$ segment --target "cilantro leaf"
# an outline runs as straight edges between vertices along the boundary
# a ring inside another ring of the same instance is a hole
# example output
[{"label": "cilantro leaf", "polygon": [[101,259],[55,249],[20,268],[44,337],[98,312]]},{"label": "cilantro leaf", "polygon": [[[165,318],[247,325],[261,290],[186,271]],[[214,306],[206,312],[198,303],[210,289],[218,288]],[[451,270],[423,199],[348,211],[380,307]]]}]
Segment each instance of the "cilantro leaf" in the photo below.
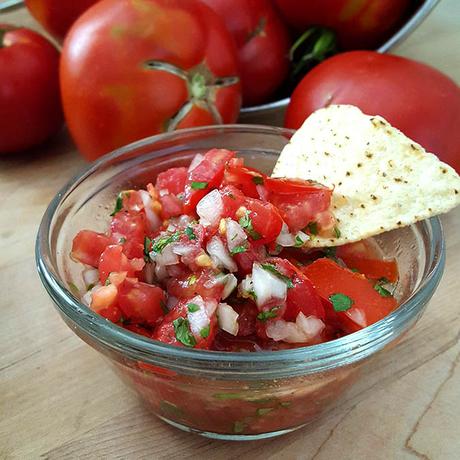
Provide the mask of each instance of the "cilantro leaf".
[{"label": "cilantro leaf", "polygon": [[184,345],[188,347],[193,347],[196,345],[196,341],[194,337],[191,333],[189,328],[189,324],[188,320],[180,317],[173,321],[174,330],[176,339]]},{"label": "cilantro leaf", "polygon": [[336,226],[335,225],[333,229],[334,233],[334,234],[336,238],[340,238],[341,237],[341,233],[340,229]]},{"label": "cilantro leaf", "polygon": [[332,303],[333,307],[336,312],[340,312],[349,310],[352,306],[354,302],[351,298],[344,294],[340,293],[336,293],[329,296],[329,299]]},{"label": "cilantro leaf", "polygon": [[390,282],[385,278],[380,278],[378,282],[374,285],[374,289],[378,292],[380,296],[385,297],[391,297],[392,295],[392,293],[382,285],[387,284]]},{"label": "cilantro leaf", "polygon": [[253,176],[252,178],[252,182],[257,185],[262,185],[264,184],[264,180],[262,176]]},{"label": "cilantro leaf", "polygon": [[173,242],[177,242],[180,238],[180,234],[179,232],[175,232],[175,233],[169,236],[163,236],[157,239],[153,245],[152,247],[152,251],[156,253],[161,253],[164,248],[169,244]]},{"label": "cilantro leaf", "polygon": [[202,190],[207,188],[208,186],[208,182],[194,181],[192,181],[190,185],[193,190]]},{"label": "cilantro leaf", "polygon": [[210,330],[210,326],[208,325],[200,330],[200,336],[203,338],[207,338],[209,336]]},{"label": "cilantro leaf", "polygon": [[192,227],[189,226],[185,228],[184,232],[189,239],[190,240],[196,240],[197,238],[197,237],[194,232]]},{"label": "cilantro leaf", "polygon": [[257,319],[264,322],[268,320],[269,319],[276,318],[278,310],[282,307],[279,306],[277,306],[270,309],[271,310],[266,310],[261,312],[257,315]]},{"label": "cilantro leaf", "polygon": [[150,253],[152,246],[152,244],[153,240],[147,237],[145,237],[144,240],[144,245],[143,249],[144,259],[146,262],[150,262],[151,261],[149,253]]},{"label": "cilantro leaf", "polygon": [[114,216],[123,209],[123,198],[125,195],[129,197],[129,193],[123,192],[122,190],[117,196],[117,197],[114,210],[110,215],[110,216]]},{"label": "cilantro leaf", "polygon": [[193,313],[199,311],[200,309],[199,305],[198,305],[194,303],[190,303],[186,305],[189,312]]},{"label": "cilantro leaf", "polygon": [[304,241],[297,235],[295,237],[295,247],[300,247],[304,245]]},{"label": "cilantro leaf", "polygon": [[263,269],[272,273],[286,283],[288,288],[293,288],[294,286],[292,280],[287,276],[280,273],[274,265],[267,263],[265,263],[260,265]]},{"label": "cilantro leaf", "polygon": [[189,276],[187,280],[188,286],[190,286],[196,283],[197,281],[197,276],[194,274],[193,274]]},{"label": "cilantro leaf", "polygon": [[241,246],[237,246],[230,251],[230,253],[232,256],[236,254],[243,253],[247,251],[247,246],[245,245],[239,245]]},{"label": "cilantro leaf", "polygon": [[250,214],[250,210],[246,210],[244,215],[239,219],[239,224],[253,240],[257,240],[261,239],[261,235],[255,230],[254,231],[252,220],[249,216]]},{"label": "cilantro leaf", "polygon": [[317,222],[309,222],[305,228],[310,234],[316,236],[318,233],[318,226]]}]

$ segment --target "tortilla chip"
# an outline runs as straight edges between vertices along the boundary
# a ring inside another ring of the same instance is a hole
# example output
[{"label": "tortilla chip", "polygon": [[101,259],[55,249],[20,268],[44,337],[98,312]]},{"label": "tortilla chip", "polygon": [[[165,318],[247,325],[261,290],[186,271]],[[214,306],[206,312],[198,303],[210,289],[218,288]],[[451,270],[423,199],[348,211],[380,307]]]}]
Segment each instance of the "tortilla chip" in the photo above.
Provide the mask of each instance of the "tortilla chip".
[{"label": "tortilla chip", "polygon": [[460,203],[460,177],[452,168],[411,140],[381,117],[364,115],[358,108],[348,105],[337,105],[316,111],[304,123],[284,148],[274,169],[273,176],[307,179],[313,180],[334,188],[332,200],[332,210],[337,220],[340,238],[311,237],[311,247],[335,246],[357,241],[449,211]]}]

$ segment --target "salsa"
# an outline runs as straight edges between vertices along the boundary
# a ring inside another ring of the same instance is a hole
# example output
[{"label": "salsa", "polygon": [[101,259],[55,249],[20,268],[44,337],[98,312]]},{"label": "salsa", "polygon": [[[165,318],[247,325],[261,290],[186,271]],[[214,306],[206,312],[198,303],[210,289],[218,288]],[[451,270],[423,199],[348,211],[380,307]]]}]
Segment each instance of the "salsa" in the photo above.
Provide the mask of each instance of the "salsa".
[{"label": "salsa", "polygon": [[175,346],[220,351],[257,351],[286,349],[325,342],[359,330],[382,319],[398,306],[393,294],[398,272],[395,260],[385,260],[368,240],[328,249],[308,248],[311,235],[334,238],[340,236],[340,222],[336,220],[331,208],[332,189],[313,181],[270,177],[249,166],[231,150],[213,149],[195,156],[189,167],[175,167],[158,174],[156,181],[139,190],[122,190],[117,196],[106,233],[81,229],[73,239],[71,258],[86,265],[82,275],[87,291],[82,300],[96,313],[132,332]]}]

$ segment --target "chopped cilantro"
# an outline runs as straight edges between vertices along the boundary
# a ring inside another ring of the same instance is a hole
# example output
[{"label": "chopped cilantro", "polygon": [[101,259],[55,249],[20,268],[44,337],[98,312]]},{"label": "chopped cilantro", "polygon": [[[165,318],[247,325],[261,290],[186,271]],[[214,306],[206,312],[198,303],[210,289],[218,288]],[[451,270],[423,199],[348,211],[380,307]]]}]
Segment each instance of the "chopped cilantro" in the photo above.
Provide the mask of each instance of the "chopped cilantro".
[{"label": "chopped cilantro", "polygon": [[279,306],[275,306],[277,307],[274,307],[269,310],[264,311],[260,312],[257,316],[257,319],[264,322],[268,320],[269,319],[276,318],[278,310],[282,307]]},{"label": "chopped cilantro", "polygon": [[108,276],[104,284],[106,286],[107,286],[111,284],[111,282],[109,278]]},{"label": "chopped cilantro", "polygon": [[233,433],[238,434],[243,432],[246,427],[246,424],[243,422],[239,421],[235,421],[233,425]]},{"label": "chopped cilantro", "polygon": [[189,286],[190,286],[196,283],[197,281],[197,276],[195,274],[191,274],[193,275],[190,275],[187,281]]},{"label": "chopped cilantro", "polygon": [[341,233],[340,229],[336,226],[335,225],[333,229],[334,233],[334,234],[336,238],[340,238],[341,237]]},{"label": "chopped cilantro", "polygon": [[378,282],[374,285],[374,289],[383,297],[391,297],[392,295],[393,294],[382,285],[387,284],[390,282],[385,278],[380,278]]},{"label": "chopped cilantro", "polygon": [[189,327],[189,322],[185,318],[179,317],[173,321],[174,330],[176,339],[184,345],[188,347],[193,347],[196,345],[196,341],[194,337],[191,333]]},{"label": "chopped cilantro", "polygon": [[243,215],[239,220],[239,224],[253,240],[258,240],[262,237],[261,236],[258,232],[254,230],[252,220],[249,216],[251,211],[247,210],[246,209],[244,217]]},{"label": "chopped cilantro", "polygon": [[278,271],[274,265],[267,263],[263,264],[261,264],[261,267],[265,270],[270,272],[274,274],[279,278],[286,283],[288,288],[293,288],[294,286],[292,281],[288,276],[284,275]]},{"label": "chopped cilantro", "polygon": [[304,245],[304,241],[297,235],[295,237],[295,247],[300,247]]},{"label": "chopped cilantro", "polygon": [[125,196],[129,197],[129,193],[122,191],[117,196],[117,197],[114,210],[110,215],[110,216],[114,216],[115,215],[120,211],[122,210],[123,206],[123,197]]},{"label": "chopped cilantro", "polygon": [[194,232],[192,227],[188,226],[186,228],[184,232],[189,239],[190,240],[196,240],[197,238],[197,237]]},{"label": "chopped cilantro", "polygon": [[208,186],[208,182],[192,181],[191,184],[191,188],[194,190],[202,190],[207,188]]},{"label": "chopped cilantro", "polygon": [[257,296],[254,290],[250,290],[252,291],[248,291],[248,295],[255,301],[257,300]]},{"label": "chopped cilantro", "polygon": [[187,303],[187,308],[190,313],[192,313],[196,312],[200,310],[200,306],[194,303],[189,303],[188,305]]},{"label": "chopped cilantro", "polygon": [[180,234],[179,232],[175,232],[175,233],[169,236],[165,236],[161,237],[156,240],[152,247],[152,251],[156,253],[161,253],[164,248],[169,244],[173,242],[177,242],[180,238]]},{"label": "chopped cilantro", "polygon": [[262,185],[264,184],[264,180],[262,176],[253,176],[252,178],[252,182],[257,185]]},{"label": "chopped cilantro", "polygon": [[95,287],[95,284],[94,283],[90,283],[87,287],[87,291],[89,291]]},{"label": "chopped cilantro", "polygon": [[243,253],[247,251],[247,246],[245,245],[239,245],[241,246],[237,246],[230,251],[230,253],[232,256],[236,254]]},{"label": "chopped cilantro", "polygon": [[269,413],[275,409],[273,408],[258,408],[256,411],[257,416],[263,416]]},{"label": "chopped cilantro", "polygon": [[80,293],[78,287],[72,282],[68,282],[69,289],[70,289],[72,293],[76,296],[80,296]]},{"label": "chopped cilantro", "polygon": [[349,310],[352,306],[354,302],[351,298],[344,294],[340,293],[337,293],[330,296],[329,295],[329,299],[332,303],[333,307],[335,311],[340,312]]},{"label": "chopped cilantro", "polygon": [[317,235],[318,233],[318,226],[317,222],[309,222],[305,228],[306,231],[312,235]]},{"label": "chopped cilantro", "polygon": [[291,404],[291,402],[287,401],[285,402],[281,402],[278,404],[282,407],[286,408],[290,406]]},{"label": "chopped cilantro", "polygon": [[121,237],[119,240],[119,243],[122,244],[123,244],[127,241],[125,237]]},{"label": "chopped cilantro", "polygon": [[200,336],[205,339],[206,338],[209,336],[210,330],[210,326],[208,325],[200,330]]}]

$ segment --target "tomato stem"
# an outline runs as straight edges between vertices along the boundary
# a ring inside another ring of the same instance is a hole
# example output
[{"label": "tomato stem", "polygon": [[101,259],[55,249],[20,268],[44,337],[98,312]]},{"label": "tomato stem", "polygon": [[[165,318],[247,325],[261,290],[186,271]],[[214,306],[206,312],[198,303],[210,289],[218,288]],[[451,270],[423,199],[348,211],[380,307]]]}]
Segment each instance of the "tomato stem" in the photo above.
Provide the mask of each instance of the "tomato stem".
[{"label": "tomato stem", "polygon": [[337,46],[336,36],[334,32],[328,28],[315,26],[308,29],[297,39],[290,49],[289,56],[292,67],[291,74],[291,78],[296,80],[317,64],[338,51]]},{"label": "tomato stem", "polygon": [[205,99],[207,92],[206,78],[201,73],[196,73],[192,75],[189,81],[189,87],[191,95],[195,99]]}]

